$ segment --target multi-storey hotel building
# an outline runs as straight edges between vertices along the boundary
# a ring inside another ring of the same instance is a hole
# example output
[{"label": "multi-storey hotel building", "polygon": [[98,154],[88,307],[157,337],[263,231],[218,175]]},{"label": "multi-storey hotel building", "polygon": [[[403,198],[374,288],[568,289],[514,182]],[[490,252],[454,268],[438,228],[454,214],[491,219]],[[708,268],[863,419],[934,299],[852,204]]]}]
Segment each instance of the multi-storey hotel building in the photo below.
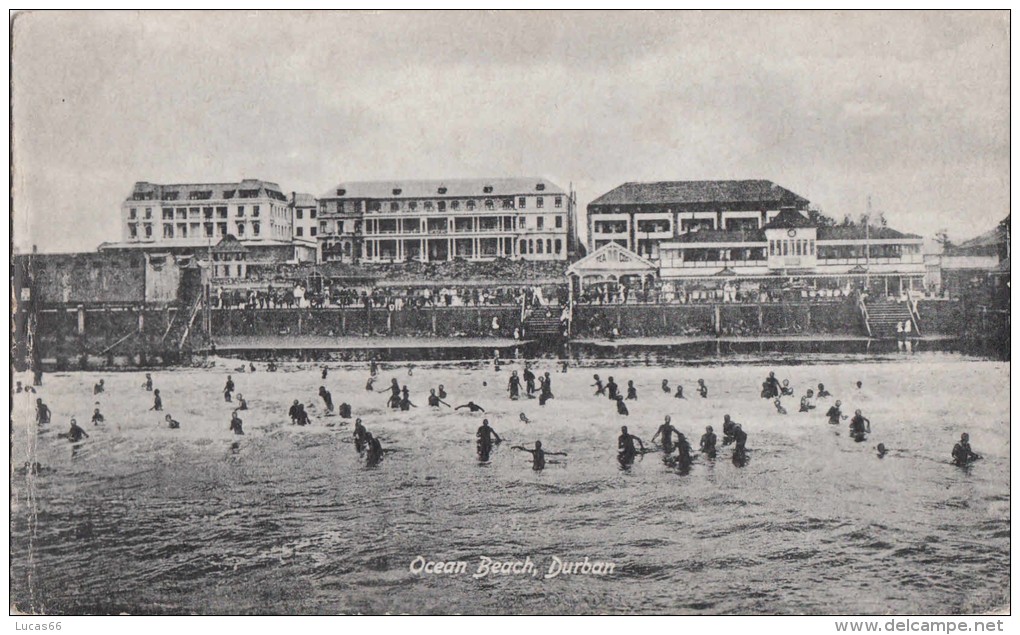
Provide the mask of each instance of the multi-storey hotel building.
[{"label": "multi-storey hotel building", "polygon": [[341,183],[319,197],[320,251],[324,261],[356,261],[382,263],[415,261],[426,262],[448,261],[460,258],[474,261],[500,258],[555,261],[566,260],[573,247],[574,197],[549,181],[541,178],[495,178],[451,180],[355,182]]}]

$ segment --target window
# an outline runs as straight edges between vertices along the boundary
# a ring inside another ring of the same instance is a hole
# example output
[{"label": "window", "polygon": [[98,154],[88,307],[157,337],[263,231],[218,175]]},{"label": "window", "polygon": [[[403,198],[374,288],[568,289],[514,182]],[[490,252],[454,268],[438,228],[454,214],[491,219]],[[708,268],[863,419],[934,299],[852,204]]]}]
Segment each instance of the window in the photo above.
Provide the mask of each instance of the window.
[{"label": "window", "polygon": [[544,217],[539,216],[536,220],[537,222],[536,228],[540,230],[544,228]]},{"label": "window", "polygon": [[543,208],[544,204],[544,197],[537,197],[536,200],[536,207],[539,208]]},{"label": "window", "polygon": [[135,208],[130,208],[129,213],[129,218],[132,219],[136,219],[137,217],[137,209]]},{"label": "window", "polygon": [[561,196],[557,196],[554,200],[554,205],[557,209],[562,207],[562,198]]},{"label": "window", "polygon": [[[394,211],[399,211],[400,207],[400,203],[395,201],[390,203],[390,210],[396,212]],[[394,191],[397,192],[397,190]]]},{"label": "window", "polygon": [[527,227],[526,217],[524,216],[520,216],[518,220],[518,228],[523,229]]},{"label": "window", "polygon": [[204,223],[204,232],[206,237],[213,237],[214,227],[213,223]]},{"label": "window", "polygon": [[502,208],[505,209],[512,209],[513,207],[513,199],[508,198],[502,200]]},{"label": "window", "polygon": [[811,256],[815,256],[815,241],[810,239],[809,244],[809,251]]},{"label": "window", "polygon": [[239,221],[236,225],[237,229],[237,233],[239,237],[241,237],[245,235],[245,224],[240,222]]},{"label": "window", "polygon": [[543,191],[545,188],[545,184],[543,183],[540,183],[536,184],[536,190],[539,191]]},{"label": "window", "polygon": [[297,227],[295,231],[296,231],[296,236],[301,237],[303,236],[303,227]]},{"label": "window", "polygon": [[769,252],[770,256],[775,255],[775,241],[770,239],[769,244]]},{"label": "window", "polygon": [[174,229],[172,224],[164,224],[163,227],[163,237],[171,239],[174,237]]},{"label": "window", "polygon": [[563,217],[561,216],[556,216],[555,219],[555,227],[560,230],[563,226]]},{"label": "window", "polygon": [[145,238],[152,238],[152,225],[147,223],[146,225],[145,223],[144,230]]},{"label": "window", "polygon": [[314,208],[310,208],[309,211],[309,218],[311,219],[315,219],[316,217],[316,209]]},{"label": "window", "polygon": [[540,238],[537,242],[537,253],[542,255],[543,251],[543,242]]},{"label": "window", "polygon": [[438,201],[437,204],[437,210],[441,212],[446,210],[446,202],[444,201]]},{"label": "window", "polygon": [[325,234],[327,231],[327,222],[325,221],[320,221],[319,226],[319,232]]},{"label": "window", "polygon": [[487,194],[492,193],[494,187],[490,186],[484,186],[483,189],[483,193]]},{"label": "window", "polygon": [[528,200],[524,197],[519,197],[518,202],[518,206],[521,210],[526,208],[526,200]]},{"label": "window", "polygon": [[424,204],[424,209],[427,211],[431,211],[433,208],[433,202],[431,201],[425,201]]},{"label": "window", "polygon": [[439,194],[446,194],[447,192],[447,188],[445,187],[439,187],[437,191],[438,191]]},{"label": "window", "polygon": [[460,206],[460,202],[455,200],[451,202],[450,207],[453,210],[458,210]]},{"label": "window", "polygon": [[552,240],[550,239],[546,239],[546,253],[552,253]]},{"label": "window", "polygon": [[217,236],[222,237],[227,234],[227,223],[217,223]]},{"label": "window", "polygon": [[189,208],[189,213],[191,218],[198,218],[200,214],[200,208],[196,207],[191,207],[193,208]]},{"label": "window", "polygon": [[466,206],[469,211],[471,211],[475,210],[476,206],[476,202],[472,199],[467,201]]},{"label": "window", "polygon": [[260,211],[260,207],[259,205],[255,205],[253,206],[252,215],[254,217],[259,217]]},{"label": "window", "polygon": [[162,208],[162,216],[163,220],[173,220],[173,208]]},{"label": "window", "polygon": [[556,239],[555,242],[555,253],[557,254],[561,254],[562,252],[562,240],[560,239]]},{"label": "window", "polygon": [[417,208],[417,201],[408,201],[408,208],[411,210],[416,210]]},{"label": "window", "polygon": [[147,219],[151,219],[152,217],[152,209],[151,207],[149,208],[145,208],[145,213],[144,218]]},{"label": "window", "polygon": [[344,229],[344,222],[345,221],[341,220],[337,222],[337,232],[339,233],[343,233]]},{"label": "window", "polygon": [[295,211],[297,221],[298,220],[302,220],[303,218],[303,210],[299,208],[300,209],[296,209],[296,213]]},{"label": "window", "polygon": [[258,222],[253,222],[252,225],[252,232],[254,236],[258,236],[260,233],[260,223]]},{"label": "window", "polygon": [[187,233],[187,225],[182,223],[177,223],[177,233],[178,237],[182,238],[186,238],[188,234]]},{"label": "window", "polygon": [[394,196],[398,196],[402,193],[402,189],[398,188],[394,188],[392,191],[392,193]]},{"label": "window", "polygon": [[129,238],[133,239],[137,238],[137,225],[132,223],[128,225]]},{"label": "window", "polygon": [[221,219],[226,219],[228,215],[228,211],[227,207],[217,207],[216,209],[217,217]]},{"label": "window", "polygon": [[315,237],[317,234],[317,228],[315,227],[311,227],[310,230],[310,235],[311,237]]},{"label": "window", "polygon": [[487,199],[484,201],[485,209],[490,210],[494,209],[494,203],[492,199]]},{"label": "window", "polygon": [[243,206],[238,206],[237,209],[236,216],[239,217],[244,217],[245,215],[245,207]]},{"label": "window", "polygon": [[187,215],[187,209],[185,208],[177,208],[176,211],[176,218],[179,219],[186,219]]}]

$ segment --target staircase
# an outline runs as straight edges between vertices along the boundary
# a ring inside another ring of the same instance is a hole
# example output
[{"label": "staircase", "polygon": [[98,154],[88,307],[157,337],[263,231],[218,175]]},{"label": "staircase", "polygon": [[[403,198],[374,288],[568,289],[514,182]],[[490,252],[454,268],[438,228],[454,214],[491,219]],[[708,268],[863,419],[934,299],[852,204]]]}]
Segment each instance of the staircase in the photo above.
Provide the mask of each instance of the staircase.
[{"label": "staircase", "polygon": [[524,337],[531,339],[559,339],[563,337],[563,328],[560,322],[560,315],[558,311],[550,309],[539,308],[530,312],[525,318],[523,322]]},{"label": "staircase", "polygon": [[916,336],[920,334],[916,322],[907,302],[899,302],[882,300],[867,303],[865,315],[871,337],[878,338],[895,338],[902,335],[897,329],[897,325],[906,322],[911,322],[911,329],[910,336]]}]

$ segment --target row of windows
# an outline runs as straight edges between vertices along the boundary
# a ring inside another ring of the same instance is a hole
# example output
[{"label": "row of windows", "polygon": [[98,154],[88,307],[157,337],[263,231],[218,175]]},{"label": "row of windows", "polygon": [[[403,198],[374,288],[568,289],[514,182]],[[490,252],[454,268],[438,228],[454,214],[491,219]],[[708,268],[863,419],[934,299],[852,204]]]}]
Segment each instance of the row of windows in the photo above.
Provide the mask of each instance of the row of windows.
[{"label": "row of windows", "polygon": [[530,254],[542,254],[544,253],[562,255],[562,239],[545,239],[544,241],[541,239],[530,239],[526,240],[522,239],[519,242],[520,253],[523,255]]},{"label": "row of windows", "polygon": [[[426,200],[421,203],[421,208],[427,212],[433,211],[444,212],[448,207],[452,210],[460,210],[462,201],[458,200],[447,201],[443,200],[437,201]],[[397,201],[388,202],[388,210],[392,212],[401,211],[402,205],[406,205],[406,209],[410,211],[418,211],[420,201],[410,200],[405,202]],[[498,208],[507,210],[515,209],[513,197],[498,199]],[[371,212],[379,212],[383,210],[383,201],[369,201],[366,208]],[[493,210],[497,208],[497,199],[484,199],[481,204],[485,210]],[[472,211],[478,208],[478,201],[471,199],[462,202],[465,210]],[[520,197],[517,201],[516,209],[527,209],[527,197]],[[556,196],[553,200],[554,207],[562,209],[563,201],[563,196]],[[545,201],[544,197],[536,197],[535,202],[536,208],[544,208]]]},{"label": "row of windows", "polygon": [[[295,227],[295,233],[297,237],[304,237],[304,227]],[[317,227],[309,227],[309,236],[314,237],[317,235]]]},{"label": "row of windows", "polygon": [[[295,208],[295,216],[297,220],[302,220],[304,216],[304,208]],[[316,218],[316,208],[309,208],[308,211],[309,215],[308,216],[311,220]]]},{"label": "row of windows", "polygon": [[[190,232],[193,237],[205,236],[203,237],[225,236],[228,232],[228,223],[223,222],[219,223],[204,223],[200,225],[196,223],[190,224]],[[163,238],[169,239],[178,238],[187,238],[189,234],[189,225],[185,223],[179,223],[175,225],[171,223],[164,223],[163,228]],[[239,222],[235,224],[237,237],[242,237],[246,235],[247,227],[245,223]],[[257,222],[251,222],[251,236],[261,236],[261,224]],[[133,239],[138,237],[138,229],[137,224],[128,224],[129,237]],[[152,238],[152,224],[145,224],[143,228],[145,238]]]},{"label": "row of windows", "polygon": [[794,240],[769,240],[769,256],[815,256],[815,240],[811,239],[796,239]]},{"label": "row of windows", "polygon": [[[215,213],[216,218],[224,219],[228,218],[228,207],[224,206],[217,207],[198,207],[162,208],[162,220],[208,219],[212,219]],[[243,205],[235,207],[235,214],[237,218],[245,217],[248,210]],[[253,205],[251,209],[251,217],[258,218],[261,214],[261,205]],[[137,218],[137,209],[132,207],[129,211],[129,219],[133,220]],[[144,219],[152,219],[151,208],[146,208]],[[272,215],[279,217],[278,211],[282,208],[271,207]]]}]

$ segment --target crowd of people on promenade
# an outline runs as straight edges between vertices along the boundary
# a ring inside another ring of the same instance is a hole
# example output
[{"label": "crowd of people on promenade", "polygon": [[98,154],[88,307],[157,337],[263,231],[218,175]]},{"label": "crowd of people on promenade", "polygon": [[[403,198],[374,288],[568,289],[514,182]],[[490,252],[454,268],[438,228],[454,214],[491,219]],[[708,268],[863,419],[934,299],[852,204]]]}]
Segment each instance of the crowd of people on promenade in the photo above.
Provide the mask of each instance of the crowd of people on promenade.
[{"label": "crowd of people on promenade", "polygon": [[[744,467],[749,459],[747,428],[726,414],[721,423],[722,440],[718,438],[712,425],[706,426],[697,446],[666,416],[647,444],[624,425],[617,440],[617,459],[622,469],[630,469],[638,456],[661,451],[664,463],[686,475],[699,455],[708,461],[715,460],[721,448],[733,445],[731,459],[735,466]],[[842,400],[829,392],[822,383],[808,389],[798,398],[789,380],[779,378],[770,371],[761,386],[760,397],[770,403],[778,414],[785,416],[791,411],[783,402],[798,404],[797,415],[809,415],[824,410],[824,419],[834,427],[848,421],[848,437],[858,444],[867,441],[873,432],[872,423],[858,407],[851,415],[844,411]],[[487,413],[485,407],[469,398],[455,399],[442,384],[430,388],[427,396],[417,404],[407,384],[392,376],[389,385],[377,390],[375,384],[379,374],[379,364],[372,360],[364,390],[387,395],[386,406],[395,412],[416,409],[463,411],[471,415]],[[324,404],[321,417],[339,416],[343,420],[355,418],[351,440],[359,456],[371,467],[379,466],[386,452],[379,437],[372,434],[355,414],[350,404],[342,401],[337,408],[326,385],[329,369],[322,365],[317,396]],[[529,361],[505,362],[496,354],[492,360],[492,370],[498,373],[508,364],[521,365],[506,375],[506,392],[511,401],[535,399],[540,407],[554,399],[552,371],[537,371]],[[590,386],[593,398],[606,400],[612,404],[606,418],[629,416],[628,402],[636,402],[647,387],[640,387],[632,380],[617,380],[612,375],[604,380],[596,373]],[[230,417],[224,431],[235,436],[245,435],[241,413],[250,409],[230,373],[226,379],[223,390],[224,401],[230,404]],[[712,399],[710,389],[703,378],[693,386],[672,383],[664,377],[660,386],[651,390],[671,399]],[[164,410],[163,397],[150,372],[146,373],[141,389],[152,394],[152,405],[148,410],[161,415],[160,425],[172,430],[181,429],[183,424]],[[483,462],[491,461],[493,451],[503,440],[485,417],[475,434],[478,459]],[[551,451],[543,447],[541,440],[535,439],[531,445],[514,445],[512,449],[530,453],[534,470],[544,469],[547,456],[568,456],[564,451]],[[970,446],[968,433],[963,433],[950,452],[952,463],[964,467],[981,458]],[[314,423],[305,403],[296,398],[285,414],[291,425],[306,426]],[[68,431],[58,435],[74,444],[72,458],[91,435],[70,416]],[[35,422],[41,432],[53,422],[53,413],[39,396],[35,408]],[[90,421],[95,428],[107,425],[98,400]],[[93,385],[93,397],[104,399],[107,391],[104,379]],[[253,373],[259,370],[253,362],[234,368],[235,373]],[[36,394],[35,387],[18,384],[14,394]],[[857,400],[864,387],[858,380],[854,391],[842,399]],[[891,452],[882,442],[874,447],[879,459]],[[560,360],[558,373],[567,373],[569,363]],[[264,366],[265,372],[277,372],[276,363]],[[521,411],[519,421],[528,425],[531,420]],[[411,364],[406,367],[407,376],[413,376],[415,366]]]},{"label": "crowd of people on promenade", "polygon": [[856,291],[850,284],[843,287],[824,287],[798,286],[778,287],[761,282],[747,281],[725,281],[720,285],[659,281],[646,286],[615,283],[597,283],[587,287],[577,295],[577,303],[591,305],[744,303],[817,302],[837,302],[856,297]]},{"label": "crowd of people on promenade", "polygon": [[291,287],[275,287],[271,284],[264,288],[231,289],[219,288],[214,292],[213,308],[238,309],[308,308],[353,308],[380,309],[392,311],[412,310],[429,307],[529,306],[544,306],[553,303],[566,303],[565,289],[548,290],[540,286],[434,286],[344,287],[334,285],[326,288],[321,292],[309,289],[300,283]]}]

